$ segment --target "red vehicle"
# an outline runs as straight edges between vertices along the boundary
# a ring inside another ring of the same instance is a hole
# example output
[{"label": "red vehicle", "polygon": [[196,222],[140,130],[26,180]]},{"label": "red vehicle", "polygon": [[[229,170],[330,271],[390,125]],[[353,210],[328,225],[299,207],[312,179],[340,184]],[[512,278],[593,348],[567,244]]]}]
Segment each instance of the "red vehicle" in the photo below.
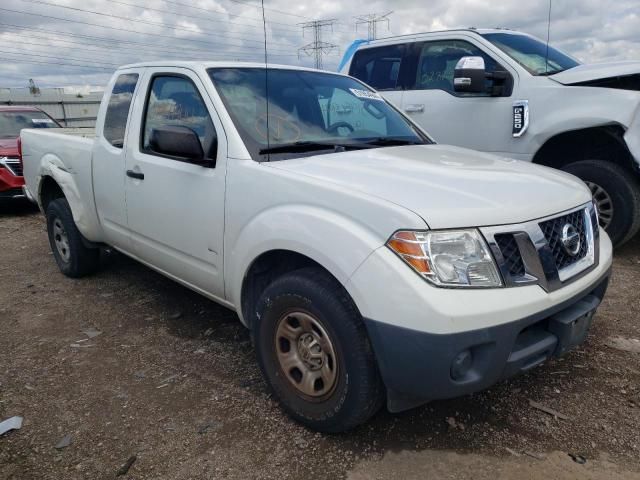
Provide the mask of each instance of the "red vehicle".
[{"label": "red vehicle", "polygon": [[22,174],[22,165],[19,158],[18,141],[21,130],[25,128],[60,128],[59,124],[44,112],[35,107],[25,106],[0,106],[0,199],[15,198],[23,198],[27,195]]}]

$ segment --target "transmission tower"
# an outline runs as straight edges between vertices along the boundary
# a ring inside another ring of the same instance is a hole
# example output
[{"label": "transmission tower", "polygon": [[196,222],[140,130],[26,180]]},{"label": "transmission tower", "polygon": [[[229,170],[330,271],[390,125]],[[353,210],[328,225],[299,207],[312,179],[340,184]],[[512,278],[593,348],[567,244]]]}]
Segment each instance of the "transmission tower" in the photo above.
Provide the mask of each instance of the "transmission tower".
[{"label": "transmission tower", "polygon": [[363,24],[367,24],[368,28],[368,40],[375,40],[377,37],[377,24],[381,22],[387,22],[387,31],[389,28],[389,23],[390,21],[388,17],[394,12],[390,11],[384,14],[375,14],[375,13],[364,15],[356,16],[356,32],[359,25]]},{"label": "transmission tower", "polygon": [[312,42],[300,48],[298,52],[299,57],[301,53],[303,53],[309,56],[314,56],[315,60],[315,67],[318,69],[322,69],[322,56],[331,52],[337,49],[337,45],[325,42],[322,39],[322,29],[329,26],[333,32],[333,25],[338,21],[335,19],[330,19],[328,20],[318,20],[302,23],[300,25],[303,31],[303,36],[307,29],[312,29],[314,38]]}]

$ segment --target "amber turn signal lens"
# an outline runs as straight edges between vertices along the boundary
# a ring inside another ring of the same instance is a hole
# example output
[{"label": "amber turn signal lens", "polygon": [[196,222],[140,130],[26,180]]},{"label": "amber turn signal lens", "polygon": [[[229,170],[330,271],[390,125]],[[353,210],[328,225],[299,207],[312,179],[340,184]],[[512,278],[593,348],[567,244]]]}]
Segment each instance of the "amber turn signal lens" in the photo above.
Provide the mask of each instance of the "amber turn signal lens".
[{"label": "amber turn signal lens", "polygon": [[422,249],[420,240],[417,239],[415,232],[407,231],[403,231],[395,233],[392,238],[387,242],[387,246],[402,258],[406,262],[414,268],[419,274],[430,274],[431,270],[427,258]]}]

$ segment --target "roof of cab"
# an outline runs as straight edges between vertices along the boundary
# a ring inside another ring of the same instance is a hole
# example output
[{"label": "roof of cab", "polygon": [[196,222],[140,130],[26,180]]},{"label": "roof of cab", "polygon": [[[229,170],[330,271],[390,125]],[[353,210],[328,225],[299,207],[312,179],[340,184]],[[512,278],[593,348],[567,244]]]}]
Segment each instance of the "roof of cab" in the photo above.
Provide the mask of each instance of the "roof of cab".
[{"label": "roof of cab", "polygon": [[[182,68],[190,68],[188,69],[200,68],[265,68],[265,63],[251,62],[223,61],[181,61],[167,60],[165,61],[158,61],[129,64],[119,67],[119,70],[134,68],[156,68],[154,67],[169,68],[173,67]],[[327,73],[335,73],[316,69],[298,66],[267,63],[267,69],[282,69],[308,71]]]},{"label": "roof of cab", "polygon": [[418,40],[423,38],[427,38],[431,36],[437,36],[446,33],[461,32],[478,34],[478,35],[494,33],[502,33],[523,35],[523,33],[521,32],[505,28],[477,28],[472,27],[468,28],[452,29],[427,32],[420,32],[408,34],[384,37],[374,40],[368,41],[361,46],[364,48],[371,45],[383,43],[392,43],[410,40]]},{"label": "roof of cab", "polygon": [[0,111],[5,111],[16,112],[27,111],[32,112],[36,111],[40,112],[42,110],[38,108],[33,106],[19,105],[10,105],[8,106],[0,106]]}]

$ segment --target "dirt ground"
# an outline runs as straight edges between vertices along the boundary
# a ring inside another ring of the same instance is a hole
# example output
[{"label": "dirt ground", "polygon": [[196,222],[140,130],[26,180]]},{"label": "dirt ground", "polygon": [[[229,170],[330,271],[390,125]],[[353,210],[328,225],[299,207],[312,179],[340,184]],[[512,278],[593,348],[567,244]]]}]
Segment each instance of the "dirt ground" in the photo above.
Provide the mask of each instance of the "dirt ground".
[{"label": "dirt ground", "polygon": [[[0,479],[112,479],[130,458],[133,462],[123,479],[246,479],[349,478],[353,480],[392,478],[535,478],[640,478],[640,352],[620,350],[638,345],[618,339],[640,339],[640,238],[616,253],[612,284],[584,347],[481,394],[434,403],[396,416],[382,411],[369,423],[348,434],[330,436],[313,433],[288,419],[269,395],[259,375],[249,337],[234,314],[119,254],[105,254],[101,272],[89,278],[74,281],[59,274],[49,249],[41,215],[25,204],[0,205],[0,421],[16,415],[24,417],[22,428],[0,436]],[[559,419],[530,406],[529,399],[567,415]]]}]

